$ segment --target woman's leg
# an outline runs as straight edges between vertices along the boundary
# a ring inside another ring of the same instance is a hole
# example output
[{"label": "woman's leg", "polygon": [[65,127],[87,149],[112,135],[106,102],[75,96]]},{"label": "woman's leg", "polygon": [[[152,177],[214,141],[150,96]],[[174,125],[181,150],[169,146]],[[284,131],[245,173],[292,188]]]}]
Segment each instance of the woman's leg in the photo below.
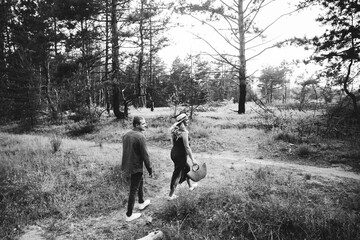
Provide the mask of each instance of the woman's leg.
[{"label": "woman's leg", "polygon": [[190,179],[187,175],[187,174],[191,169],[188,163],[187,162],[184,168],[185,173],[186,177],[186,178],[187,183],[190,189],[192,186]]},{"label": "woman's leg", "polygon": [[182,169],[178,166],[175,165],[175,168],[172,175],[170,186],[170,191],[169,196],[172,197],[177,186],[179,182],[181,177],[181,173]]},{"label": "woman's leg", "polygon": [[190,180],[191,179],[187,177],[187,179],[186,180],[189,187],[190,189],[192,186],[192,185]]}]

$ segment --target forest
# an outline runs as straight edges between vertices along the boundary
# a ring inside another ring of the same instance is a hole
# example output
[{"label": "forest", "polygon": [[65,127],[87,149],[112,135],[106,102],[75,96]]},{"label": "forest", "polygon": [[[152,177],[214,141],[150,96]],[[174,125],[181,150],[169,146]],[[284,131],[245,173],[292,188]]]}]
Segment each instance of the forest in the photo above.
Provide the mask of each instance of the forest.
[{"label": "forest", "polygon": [[[260,104],[272,102],[279,99],[281,103],[292,102],[298,104],[300,109],[308,102],[332,103],[348,97],[353,109],[357,112],[358,80],[358,7],[356,1],[336,2],[321,1],[324,10],[317,20],[329,27],[323,35],[308,39],[295,38],[274,44],[270,47],[279,47],[289,44],[314,48],[314,53],[308,61],[316,62],[324,67],[315,76],[299,78],[295,87],[289,88],[289,83],[295,80],[288,76],[295,64],[285,62],[279,66],[268,66],[261,70],[260,76],[246,75],[246,63],[252,56],[245,58],[246,44],[266,31],[257,28],[253,20],[260,9],[266,5],[266,1],[256,1],[246,6],[240,0],[238,6],[245,11],[236,11],[228,5],[220,7],[208,1],[201,4],[194,4],[145,1],[87,1],[77,0],[55,1],[10,1],[2,0],[1,5],[1,55],[0,59],[1,75],[1,121],[21,121],[28,129],[43,121],[60,122],[65,115],[71,113],[73,118],[86,119],[90,124],[105,112],[114,114],[117,119],[127,118],[129,105],[151,108],[185,104],[191,109],[208,102],[213,102],[234,99],[238,104],[238,114],[245,113],[245,101],[254,101]],[[175,13],[193,15],[195,21],[206,21],[211,26],[217,19],[222,18],[228,22],[232,36],[226,38],[226,43],[233,46],[235,54],[220,54],[212,59],[189,55],[186,59],[176,58],[168,71],[157,53],[170,43],[165,32],[171,28],[171,15]],[[314,1],[305,1],[298,4],[294,11],[299,11],[318,3]],[[350,12],[345,16],[338,16],[337,12]],[[247,16],[241,13],[248,11]]]},{"label": "forest", "polygon": [[[15,120],[20,121],[30,128],[42,121],[60,122],[64,114],[71,112],[74,118],[85,119],[89,122],[95,121],[104,111],[113,112],[117,120],[128,117],[127,109],[130,104],[139,107],[159,107],[168,106],[170,102],[196,104],[206,103],[205,83],[200,83],[199,79],[205,79],[211,70],[207,63],[198,58],[193,60],[197,68],[192,73],[190,64],[179,59],[173,63],[172,73],[165,72],[163,63],[157,56],[157,52],[168,44],[164,33],[168,27],[169,18],[164,11],[170,9],[171,5],[129,1],[1,1],[1,102],[2,122]],[[224,83],[219,91],[211,93],[213,100],[225,99],[237,90],[233,83]],[[206,83],[214,90],[221,80],[219,74]]]},{"label": "forest", "polygon": [[[360,3],[356,0],[234,0],[173,1],[156,0],[0,0],[0,230],[0,239],[138,239],[155,230],[162,230],[164,239],[360,239],[360,176],[360,111]],[[131,120],[134,115],[143,115],[148,123],[146,134],[151,159],[156,167],[153,179],[145,178],[145,192],[154,202],[137,223],[128,224],[123,221],[128,188],[126,178],[120,170],[121,137],[131,126]],[[170,203],[165,200],[173,166],[168,155],[171,147],[168,129],[181,111],[190,116],[190,140],[196,158],[208,164],[208,175],[196,191],[179,190],[180,199]],[[161,59],[161,51],[172,44],[168,32],[179,26],[174,19],[184,16],[208,28],[219,38],[210,39],[198,33],[191,33],[212,51],[175,57],[170,64]],[[325,30],[312,37],[293,37],[266,45],[266,31],[279,20],[314,7],[319,11],[316,20]],[[269,50],[285,48],[291,46],[312,52],[306,60],[259,66],[256,75],[249,71],[249,62]],[[257,19],[267,7],[276,2],[290,3],[288,13],[273,13],[275,20],[262,27],[257,26]],[[307,74],[305,66],[316,65],[314,74]],[[218,47],[220,42],[231,51],[225,52]]]}]

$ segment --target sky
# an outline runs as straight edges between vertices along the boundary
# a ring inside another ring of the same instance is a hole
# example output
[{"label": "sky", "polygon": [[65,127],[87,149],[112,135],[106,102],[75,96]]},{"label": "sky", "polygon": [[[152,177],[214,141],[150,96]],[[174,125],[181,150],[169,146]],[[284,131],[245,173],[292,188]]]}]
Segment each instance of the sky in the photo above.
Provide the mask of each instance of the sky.
[{"label": "sky", "polygon": [[[193,55],[202,52],[214,53],[203,40],[196,38],[192,33],[198,34],[215,44],[221,41],[216,41],[217,35],[208,29],[206,25],[202,24],[190,17],[184,16],[175,20],[175,26],[178,22],[180,26],[172,29],[168,34],[171,41],[171,46],[167,47],[160,52],[160,56],[169,67],[173,60],[177,57],[183,58],[187,55]],[[283,17],[268,29],[265,33],[267,37],[264,41],[269,44],[296,36],[301,37],[306,36],[311,37],[324,30],[319,25],[315,20],[318,14],[313,8],[309,10]],[[284,60],[289,62],[297,59],[302,60],[310,55],[312,51],[306,51],[302,48],[290,47],[268,50],[255,59],[247,62],[247,74],[255,73],[265,66],[274,66],[279,65]],[[264,27],[277,18],[281,14],[289,12],[291,10],[289,3],[294,3],[294,0],[277,0],[268,6],[259,14],[256,22],[259,27]],[[251,57],[255,52],[251,50],[246,50],[246,58]],[[224,44],[216,46],[224,52],[228,51]]]}]

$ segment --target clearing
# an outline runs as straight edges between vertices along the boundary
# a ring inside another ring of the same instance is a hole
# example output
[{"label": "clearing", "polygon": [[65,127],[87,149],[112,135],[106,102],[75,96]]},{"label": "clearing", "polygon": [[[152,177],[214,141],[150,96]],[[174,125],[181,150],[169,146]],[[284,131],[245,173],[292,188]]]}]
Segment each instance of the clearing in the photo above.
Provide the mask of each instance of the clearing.
[{"label": "clearing", "polygon": [[[208,169],[207,177],[199,183],[199,187],[194,190],[194,194],[202,194],[220,188],[237,184],[249,174],[253,174],[254,170],[261,168],[270,169],[272,173],[285,176],[290,175],[298,180],[308,179],[309,184],[322,186],[331,185],[335,182],[360,181],[360,175],[339,167],[324,167],[312,166],[274,159],[265,156],[259,149],[259,142],[263,141],[265,134],[263,130],[246,128],[241,131],[234,140],[237,147],[220,151],[193,151],[197,161],[206,162]],[[62,232],[57,232],[54,239],[58,240],[73,239],[107,239],[105,232],[117,232],[117,237],[131,230],[138,229],[152,224],[154,213],[168,203],[167,198],[173,166],[169,156],[170,152],[170,146],[166,144],[162,146],[149,142],[148,146],[151,158],[154,162],[154,177],[150,179],[144,167],[145,177],[144,187],[145,191],[145,197],[151,199],[151,205],[143,211],[140,219],[130,223],[125,222],[125,212],[126,204],[119,203],[119,209],[109,214],[96,217],[90,217],[71,223],[70,227],[64,228]],[[82,160],[93,162],[101,162],[105,165],[119,163],[122,155],[121,143],[108,143],[104,142],[100,144],[94,141],[63,139],[61,152],[73,152],[81,156]],[[24,234],[19,238],[23,240],[48,239],[49,235],[45,231],[49,223],[39,223],[38,225],[26,227]],[[186,184],[178,187],[177,194],[184,198],[188,191]],[[146,113],[139,113],[146,117]],[[147,132],[146,136],[152,134]]]}]

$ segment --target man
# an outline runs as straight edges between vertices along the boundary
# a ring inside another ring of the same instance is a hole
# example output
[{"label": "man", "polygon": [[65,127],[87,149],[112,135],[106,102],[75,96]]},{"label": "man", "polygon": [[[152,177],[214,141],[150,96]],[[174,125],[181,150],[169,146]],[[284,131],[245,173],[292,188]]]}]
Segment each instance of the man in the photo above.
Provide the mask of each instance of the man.
[{"label": "man", "polygon": [[122,170],[131,175],[130,189],[127,208],[126,217],[126,221],[131,221],[136,219],[140,217],[142,213],[133,213],[133,208],[134,208],[136,193],[138,196],[138,209],[141,210],[145,209],[150,203],[149,199],[144,202],[143,189],[143,165],[144,163],[151,179],[152,175],[152,170],[150,161],[146,145],[146,141],[145,137],[143,133],[147,127],[145,119],[141,117],[135,116],[133,119],[133,129],[125,134],[123,137],[123,145],[122,166]]}]

